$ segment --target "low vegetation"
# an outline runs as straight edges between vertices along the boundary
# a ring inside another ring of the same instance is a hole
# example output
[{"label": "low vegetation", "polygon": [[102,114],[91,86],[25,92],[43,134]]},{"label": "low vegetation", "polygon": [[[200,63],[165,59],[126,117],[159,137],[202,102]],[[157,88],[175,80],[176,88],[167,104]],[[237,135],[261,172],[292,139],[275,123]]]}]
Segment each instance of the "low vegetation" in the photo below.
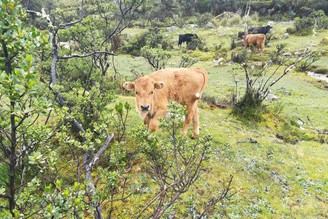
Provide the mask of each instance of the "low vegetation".
[{"label": "low vegetation", "polygon": [[[164,1],[116,1],[112,4],[102,0],[86,1],[31,1],[3,0],[0,4],[1,31],[0,102],[0,218],[328,218],[328,188],[327,149],[328,139],[327,82],[307,75],[308,71],[328,76],[327,1],[220,1],[220,7],[213,1],[172,2]],[[200,102],[200,137],[194,140],[180,136],[185,108],[174,103],[170,104],[168,118],[163,118],[159,131],[153,134],[146,130],[134,108],[134,97],[122,89],[123,82],[133,80],[162,67],[204,67],[209,73],[209,83]],[[269,23],[273,27],[267,35],[269,41],[263,52],[246,50],[237,36],[239,31],[245,31],[246,26],[265,26]],[[178,46],[178,33],[197,33],[198,40]]]}]

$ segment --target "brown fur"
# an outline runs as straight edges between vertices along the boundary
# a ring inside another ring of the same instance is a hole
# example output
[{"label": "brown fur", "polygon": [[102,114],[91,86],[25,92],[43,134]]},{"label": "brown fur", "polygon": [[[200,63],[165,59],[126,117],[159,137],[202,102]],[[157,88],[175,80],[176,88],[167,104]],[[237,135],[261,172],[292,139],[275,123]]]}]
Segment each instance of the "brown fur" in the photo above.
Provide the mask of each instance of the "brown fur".
[{"label": "brown fur", "polygon": [[264,34],[247,34],[244,40],[244,47],[247,48],[251,45],[255,45],[259,51],[260,50],[263,51],[264,49],[265,42],[266,38]]},{"label": "brown fur", "polygon": [[[192,120],[193,122],[193,138],[197,137],[199,133],[199,129],[198,100],[206,87],[208,79],[208,74],[203,68],[179,68],[175,69],[163,69],[139,78],[133,82],[124,82],[123,87],[128,90],[135,90],[136,94],[136,109],[150,130],[156,131],[159,125],[159,119],[165,115],[169,101],[173,100],[181,104],[186,105],[187,111],[183,131],[183,135],[186,135],[189,126]],[[149,105],[149,110],[142,111],[142,106],[146,106]]]}]

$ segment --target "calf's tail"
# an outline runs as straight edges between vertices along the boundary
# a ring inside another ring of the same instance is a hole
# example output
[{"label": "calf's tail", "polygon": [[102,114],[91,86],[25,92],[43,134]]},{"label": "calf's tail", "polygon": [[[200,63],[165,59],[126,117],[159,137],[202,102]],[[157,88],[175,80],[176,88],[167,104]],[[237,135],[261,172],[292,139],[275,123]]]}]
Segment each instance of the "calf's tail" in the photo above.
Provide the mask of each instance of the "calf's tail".
[{"label": "calf's tail", "polygon": [[200,99],[204,89],[206,85],[208,80],[208,76],[207,72],[203,69],[201,68],[197,68],[196,71],[202,74],[203,78],[203,83],[201,88],[195,95],[195,97],[197,100]]}]

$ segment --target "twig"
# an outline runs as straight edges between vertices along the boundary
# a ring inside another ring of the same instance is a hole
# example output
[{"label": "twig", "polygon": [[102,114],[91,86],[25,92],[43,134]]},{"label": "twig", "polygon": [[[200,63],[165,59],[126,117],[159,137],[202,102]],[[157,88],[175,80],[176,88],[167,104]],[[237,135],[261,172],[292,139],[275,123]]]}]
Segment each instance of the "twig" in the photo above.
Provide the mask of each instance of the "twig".
[{"label": "twig", "polygon": [[322,132],[314,126],[314,125],[310,119],[310,118],[308,115],[307,118],[310,123],[315,130],[316,130],[318,134],[322,134]]},{"label": "twig", "polygon": [[103,51],[93,51],[93,52],[86,54],[83,55],[79,54],[66,55],[62,56],[58,56],[58,59],[64,59],[79,58],[84,58],[92,56],[96,54],[103,54],[110,55],[114,56],[115,54],[113,52]]},{"label": "twig", "polygon": [[110,145],[109,143],[113,140],[114,136],[114,134],[110,134],[112,135],[108,136],[104,144],[97,152],[94,156],[90,163],[88,164],[90,165],[94,165],[99,159],[99,158],[104,152],[108,147]]}]

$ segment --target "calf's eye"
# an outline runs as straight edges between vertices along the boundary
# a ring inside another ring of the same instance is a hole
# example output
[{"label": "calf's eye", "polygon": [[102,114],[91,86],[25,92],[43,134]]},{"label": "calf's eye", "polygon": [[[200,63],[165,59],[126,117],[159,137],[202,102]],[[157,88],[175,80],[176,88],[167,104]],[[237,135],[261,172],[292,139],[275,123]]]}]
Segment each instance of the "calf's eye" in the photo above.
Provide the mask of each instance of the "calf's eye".
[{"label": "calf's eye", "polygon": [[139,92],[136,91],[135,94],[138,95],[139,95]]},{"label": "calf's eye", "polygon": [[149,94],[151,94],[149,95],[153,94],[153,92],[152,90]]}]

